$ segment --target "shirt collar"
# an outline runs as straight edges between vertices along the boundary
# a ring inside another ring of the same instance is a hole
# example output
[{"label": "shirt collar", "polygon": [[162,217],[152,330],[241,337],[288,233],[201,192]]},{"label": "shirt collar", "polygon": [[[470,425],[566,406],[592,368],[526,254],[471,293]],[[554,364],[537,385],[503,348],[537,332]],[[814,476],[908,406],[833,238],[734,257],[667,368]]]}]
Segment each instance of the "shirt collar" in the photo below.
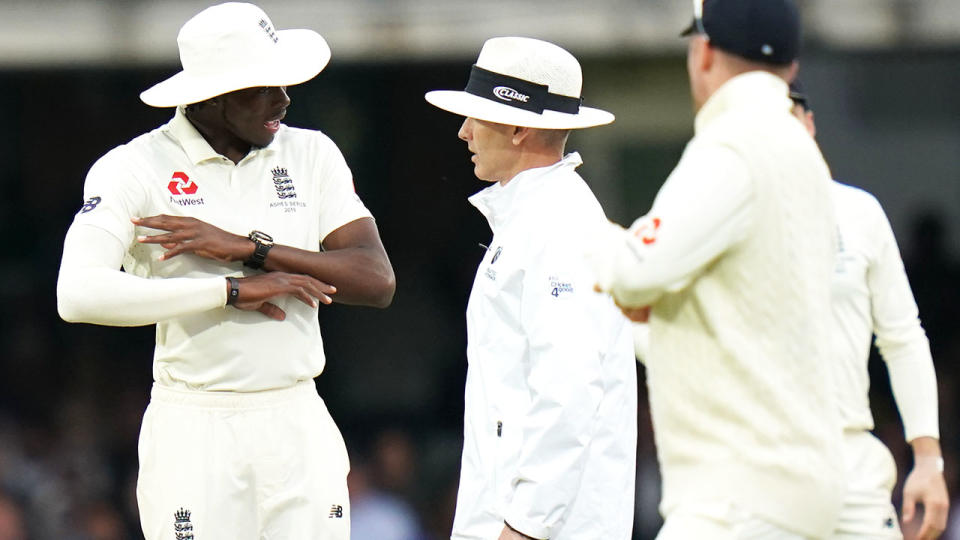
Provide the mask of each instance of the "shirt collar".
[{"label": "shirt collar", "polygon": [[[222,160],[227,158],[215,151],[186,116],[180,107],[177,107],[173,118],[168,122],[164,128],[167,133],[181,146],[188,157],[195,165],[208,160]],[[281,130],[267,148],[252,148],[244,160],[262,152],[267,153],[275,151],[284,126],[281,126]]]},{"label": "shirt collar", "polygon": [[731,110],[744,108],[755,109],[770,108],[790,111],[791,102],[788,96],[788,87],[786,82],[776,75],[763,71],[752,71],[735,76],[722,85],[707,101],[696,115],[695,124],[695,132],[699,133],[716,119]]},{"label": "shirt collar", "polygon": [[503,225],[512,214],[512,210],[519,206],[519,202],[523,200],[528,193],[535,192],[540,186],[544,185],[547,178],[554,172],[564,169],[574,169],[582,164],[582,160],[578,152],[571,152],[555,164],[549,166],[530,169],[520,172],[504,185],[497,182],[469,197],[468,201],[480,211],[487,219],[492,230],[496,231],[497,227]]}]

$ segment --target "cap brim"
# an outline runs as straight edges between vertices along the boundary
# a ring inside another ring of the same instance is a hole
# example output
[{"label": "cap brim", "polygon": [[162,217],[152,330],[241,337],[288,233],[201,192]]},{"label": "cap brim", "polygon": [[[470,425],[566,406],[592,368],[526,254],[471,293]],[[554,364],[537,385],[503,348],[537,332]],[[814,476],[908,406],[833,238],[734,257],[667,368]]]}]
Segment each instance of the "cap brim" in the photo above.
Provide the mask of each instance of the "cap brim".
[{"label": "cap brim", "polygon": [[305,29],[278,30],[279,41],[273,55],[257,64],[247,64],[241,72],[199,74],[182,71],[144,91],[140,95],[141,100],[148,105],[155,107],[172,107],[200,102],[213,97],[241,89],[263,86],[291,86],[310,80],[323,70],[330,60],[331,54],[329,46],[320,34]]},{"label": "cap brim", "polygon": [[699,34],[700,32],[698,28],[696,19],[694,18],[691,22],[689,26],[682,31],[679,35],[681,37],[690,37],[688,36]]},{"label": "cap brim", "polygon": [[425,96],[426,101],[439,108],[458,115],[501,124],[542,129],[580,129],[612,123],[616,119],[612,113],[598,109],[581,106],[577,114],[562,113],[557,111],[547,110],[540,114],[503,104],[462,91],[439,90],[428,92]]}]

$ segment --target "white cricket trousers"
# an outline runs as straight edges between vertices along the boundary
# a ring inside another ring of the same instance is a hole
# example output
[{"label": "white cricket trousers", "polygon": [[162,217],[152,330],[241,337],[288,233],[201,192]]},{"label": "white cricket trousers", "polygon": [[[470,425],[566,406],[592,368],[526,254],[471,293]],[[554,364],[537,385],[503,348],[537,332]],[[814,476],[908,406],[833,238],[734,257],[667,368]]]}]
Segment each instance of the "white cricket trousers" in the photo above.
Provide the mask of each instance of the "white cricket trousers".
[{"label": "white cricket trousers", "polygon": [[728,501],[699,501],[679,505],[666,516],[664,523],[655,540],[808,540],[804,536],[791,532],[740,509]]},{"label": "white cricket trousers", "polygon": [[882,442],[868,431],[844,431],[843,448],[845,465],[846,489],[841,514],[832,540],[897,540],[903,537],[900,529],[896,512],[891,502],[892,491],[897,479],[896,464],[890,452]]},{"label": "white cricket trousers", "polygon": [[138,447],[140,463],[137,492],[142,529],[146,540],[349,540],[349,511],[346,478],[350,466],[343,440],[311,379],[285,389],[248,393],[183,391],[154,384],[150,403],[144,415]]}]

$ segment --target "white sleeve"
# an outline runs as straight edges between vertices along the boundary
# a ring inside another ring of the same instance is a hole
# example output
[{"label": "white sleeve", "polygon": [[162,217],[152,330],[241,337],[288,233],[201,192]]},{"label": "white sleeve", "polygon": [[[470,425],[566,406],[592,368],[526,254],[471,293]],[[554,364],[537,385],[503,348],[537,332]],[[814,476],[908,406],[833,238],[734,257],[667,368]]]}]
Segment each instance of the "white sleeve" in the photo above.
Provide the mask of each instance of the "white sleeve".
[{"label": "white sleeve", "polygon": [[895,399],[903,421],[907,442],[921,436],[939,437],[937,382],[928,339],[918,317],[918,310],[891,227],[879,204],[871,197],[871,202],[876,205],[876,221],[873,231],[877,252],[867,271],[867,283],[870,293],[876,344],[887,366]]},{"label": "white sleeve", "polygon": [[520,308],[522,330],[527,339],[529,363],[525,368],[530,399],[530,409],[518,413],[517,418],[523,418],[523,443],[515,475],[511,483],[512,496],[504,516],[505,521],[522,532],[537,538],[551,538],[552,530],[567,513],[579,490],[585,454],[590,442],[589,436],[604,391],[600,363],[599,324],[597,308],[610,302],[592,291],[592,276],[581,258],[567,246],[553,242],[551,246],[529,257],[536,263],[525,271]]},{"label": "white sleeve", "polygon": [[643,307],[651,304],[665,292],[679,291],[688,285],[704,267],[729,248],[744,238],[753,220],[753,186],[746,165],[738,154],[728,147],[691,142],[676,168],[661,188],[650,212],[639,219],[627,230],[612,224],[598,231],[595,246],[588,255],[597,277],[598,285],[625,307]]},{"label": "white sleeve", "polygon": [[141,326],[192,313],[224,307],[226,301],[226,281],[221,277],[198,279],[183,278],[165,279],[146,279],[122,272],[120,268],[126,248],[113,233],[94,225],[74,223],[67,232],[57,286],[57,303],[60,316],[68,322],[81,322],[114,326]]},{"label": "white sleeve", "polygon": [[339,149],[332,140],[319,133],[320,138],[321,150],[318,155],[322,156],[318,171],[320,230],[320,236],[321,242],[333,231],[355,220],[372,216],[355,191],[352,174],[346,161]]},{"label": "white sleeve", "polygon": [[134,239],[134,226],[129,219],[133,217],[143,217],[143,211],[147,204],[148,197],[144,189],[131,172],[132,167],[128,164],[122,147],[113,150],[102,157],[90,168],[84,183],[84,204],[74,218],[74,224],[95,226],[110,233],[123,245],[130,245]]}]

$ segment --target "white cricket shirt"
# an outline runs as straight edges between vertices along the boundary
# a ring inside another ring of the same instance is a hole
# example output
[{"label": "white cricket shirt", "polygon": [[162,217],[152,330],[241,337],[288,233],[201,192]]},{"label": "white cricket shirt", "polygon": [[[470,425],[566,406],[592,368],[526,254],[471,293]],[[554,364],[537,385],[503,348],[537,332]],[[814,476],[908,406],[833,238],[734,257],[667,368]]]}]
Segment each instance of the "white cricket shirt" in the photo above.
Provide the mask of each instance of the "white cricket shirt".
[{"label": "white cricket shirt", "polygon": [[[186,254],[161,262],[162,246],[136,243],[136,236],[158,233],[132,225],[130,218],[165,214],[195,217],[227,231],[245,236],[253,229],[268,233],[279,244],[318,252],[325,236],[343,225],[371,215],[354,192],[351,173],[337,146],[321,132],[282,126],[270,146],[254,149],[237,164],[216,153],[178,108],[172,121],[106,153],[90,170],[84,188],[85,205],[76,216],[67,237],[58,294],[62,310],[69,311],[72,295],[88,294],[87,301],[102,304],[105,308],[86,322],[115,325],[139,325],[157,322],[153,377],[161,385],[199,390],[245,392],[286,387],[317,376],[323,369],[325,360],[316,309],[288,296],[274,302],[286,312],[286,321],[273,321],[262,314],[223,306],[227,297],[224,276],[243,276],[260,272],[243,267],[240,262],[224,263]],[[89,268],[90,261],[81,261],[84,246],[75,245],[83,238],[103,238],[83,231],[90,226],[110,233],[127,251],[122,264],[129,276],[113,268]],[[71,274],[82,275],[84,283],[71,282]]]},{"label": "white cricket shirt", "polygon": [[869,376],[867,368],[871,338],[875,334],[878,348],[887,365],[895,398],[903,420],[907,442],[921,436],[939,437],[936,377],[927,338],[918,318],[918,311],[891,227],[878,201],[870,193],[834,181],[831,192],[838,225],[838,250],[832,290],[834,332],[832,344],[838,400],[844,427],[850,430],[871,430],[874,426],[869,401]]}]

